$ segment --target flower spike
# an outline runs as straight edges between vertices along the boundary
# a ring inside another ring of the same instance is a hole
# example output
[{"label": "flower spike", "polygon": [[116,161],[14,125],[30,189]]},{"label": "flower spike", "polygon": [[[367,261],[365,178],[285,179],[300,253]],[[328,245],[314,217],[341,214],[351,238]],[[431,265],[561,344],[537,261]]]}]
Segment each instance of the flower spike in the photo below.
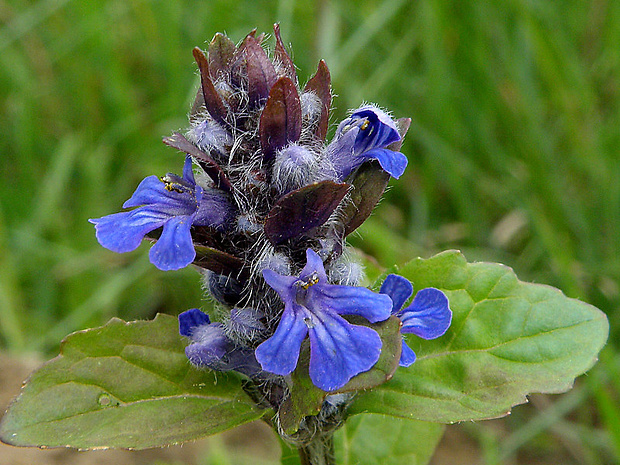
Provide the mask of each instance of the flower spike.
[{"label": "flower spike", "polygon": [[[297,368],[302,344],[309,344],[309,376],[313,384],[328,393],[340,389],[354,377],[373,368],[384,349],[384,359],[398,361],[389,355],[400,345],[396,324],[372,325],[389,319],[394,306],[389,296],[358,286],[363,277],[363,269],[348,256],[345,238],[368,218],[391,178],[402,175],[408,159],[399,151],[410,120],[395,120],[374,105],[362,105],[341,122],[331,143],[326,141],[332,97],[331,78],[327,64],[321,59],[312,78],[301,84],[277,23],[273,30],[274,46],[270,52],[263,42],[265,35],[252,31],[237,45],[223,34],[215,34],[205,52],[197,47],[192,51],[200,74],[200,85],[191,109],[189,127],[164,138],[165,144],[187,154],[182,176],[146,177],[123,207],[126,211],[94,219],[97,240],[108,249],[121,253],[136,249],[146,236],[155,242],[150,251],[150,261],[161,270],[175,270],[192,264],[203,272],[203,284],[211,299],[231,312],[222,322],[213,322],[197,308],[179,315],[179,332],[190,339],[186,354],[193,364],[219,370],[240,370],[255,381],[273,383],[263,392],[278,412],[284,402],[286,377]],[[404,329],[429,335],[425,319],[398,309]],[[421,292],[422,304],[433,307],[430,297]],[[380,367],[357,380],[375,377]],[[371,327],[356,323],[365,317]],[[192,163],[198,164],[195,178]],[[270,391],[277,384],[279,391]]]}]

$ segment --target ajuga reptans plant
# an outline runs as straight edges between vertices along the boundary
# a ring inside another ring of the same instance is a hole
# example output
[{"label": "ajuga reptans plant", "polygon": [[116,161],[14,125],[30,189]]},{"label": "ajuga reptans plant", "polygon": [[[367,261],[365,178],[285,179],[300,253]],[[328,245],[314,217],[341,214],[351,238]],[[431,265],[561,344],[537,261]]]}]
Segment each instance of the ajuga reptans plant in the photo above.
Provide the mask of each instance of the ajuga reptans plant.
[{"label": "ajuga reptans plant", "polygon": [[[400,151],[410,119],[396,119],[376,105],[363,104],[334,126],[335,134],[326,141],[332,96],[328,67],[321,61],[312,79],[301,86],[276,24],[274,49],[268,53],[261,37],[252,32],[238,45],[217,33],[206,51],[193,50],[202,81],[186,128],[163,140],[182,154],[173,173],[144,178],[121,212],[91,220],[101,245],[120,254],[136,249],[145,239],[151,243],[150,260],[161,271],[192,266],[201,273],[212,311],[177,309],[148,321],[125,322],[115,318],[100,328],[76,332],[62,341],[61,354],[34,372],[0,421],[0,441],[19,446],[144,449],[189,441],[262,418],[280,434],[284,462],[289,463],[291,447],[297,448],[301,465],[335,464],[334,443],[345,441],[346,463],[380,463],[387,455],[426,464],[447,423],[500,417],[533,392],[557,393],[569,389],[574,379],[592,366],[609,333],[605,314],[548,286],[520,282],[507,266],[489,263],[468,263],[458,251],[446,251],[428,259],[417,258],[384,274],[366,289],[362,268],[345,241],[370,215],[390,179],[402,176],[408,160]],[[345,423],[342,435],[333,432]]]},{"label": "ajuga reptans plant", "polygon": [[[93,220],[99,242],[116,253],[136,249],[144,237],[155,242],[150,251],[151,263],[163,270],[175,270],[192,264],[203,273],[206,290],[227,311],[221,322],[214,322],[197,308],[179,315],[180,333],[190,339],[185,353],[193,364],[220,371],[235,370],[259,383],[276,412],[288,394],[289,375],[296,369],[303,341],[310,341],[309,376],[315,386],[328,393],[340,390],[354,377],[373,368],[382,351],[382,339],[369,324],[384,321],[394,313],[403,320],[403,332],[410,328],[405,321],[416,320],[424,329],[417,334],[426,338],[442,336],[450,324],[451,314],[445,294],[435,289],[423,290],[423,306],[398,312],[413,290],[405,278],[377,293],[360,286],[362,267],[350,258],[345,239],[368,218],[391,177],[400,178],[408,162],[400,150],[410,119],[393,119],[388,112],[372,104],[361,105],[339,124],[331,141],[326,142],[332,94],[328,67],[322,60],[315,75],[301,87],[292,61],[275,26],[275,48],[270,57],[263,47],[263,37],[252,32],[237,46],[224,35],[216,34],[206,54],[197,47],[193,52],[200,71],[201,86],[191,111],[189,128],[164,139],[166,144],[186,154],[183,175],[147,176],[123,207],[134,209]],[[413,364],[413,351],[403,352],[401,365]],[[326,405],[347,399],[331,396]]]}]

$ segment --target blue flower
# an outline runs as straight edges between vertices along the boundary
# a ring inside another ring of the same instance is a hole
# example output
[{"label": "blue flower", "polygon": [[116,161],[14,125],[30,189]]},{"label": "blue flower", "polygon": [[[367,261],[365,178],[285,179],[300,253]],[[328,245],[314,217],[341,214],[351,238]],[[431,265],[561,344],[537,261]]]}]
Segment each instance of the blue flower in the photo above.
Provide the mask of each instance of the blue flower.
[{"label": "blue flower", "polygon": [[333,391],[345,385],[352,377],[371,368],[378,360],[381,350],[382,342],[377,332],[370,328],[349,323],[339,315],[360,315],[373,323],[387,319],[391,310],[391,300],[386,296],[375,293],[365,288],[328,284],[322,260],[309,248],[306,253],[307,262],[299,277],[281,275],[269,269],[263,270],[264,279],[278,294],[285,305],[280,321],[273,335],[256,348],[256,357],[264,370],[281,375],[289,375],[296,367],[302,342],[308,334],[310,339],[310,354],[309,375],[314,384],[325,391]]},{"label": "blue flower", "polygon": [[192,342],[185,349],[186,355],[191,363],[197,366],[205,366],[213,370],[222,371],[236,371],[251,377],[259,375],[262,370],[256,359],[252,350],[248,348],[236,346],[227,335],[222,324],[218,322],[212,323],[208,315],[195,308],[185,311],[179,315],[179,331],[181,335],[190,338]]},{"label": "blue flower", "polygon": [[[389,295],[392,300],[392,314],[396,315],[402,322],[401,333],[412,333],[424,339],[434,339],[444,334],[450,326],[452,315],[446,295],[440,290],[433,288],[426,288],[419,291],[410,305],[405,308],[401,308],[413,293],[413,285],[405,278],[391,273],[386,278],[380,289],[380,293]],[[416,356],[413,350],[408,346],[403,338],[402,352],[399,365],[406,367],[414,363]]]},{"label": "blue flower", "polygon": [[351,116],[341,122],[338,127],[334,139],[327,148],[329,157],[335,169],[338,179],[343,180],[354,170],[367,160],[376,159],[384,170],[395,178],[399,178],[403,173],[407,165],[408,160],[404,154],[385,148],[395,142],[400,141],[401,137],[394,122],[389,115],[376,107],[369,105],[365,105],[354,111]]},{"label": "blue flower", "polygon": [[182,178],[170,173],[160,179],[155,176],[149,176],[142,181],[130,199],[124,203],[123,208],[140,207],[133,210],[109,215],[88,221],[96,225],[96,238],[102,246],[119,253],[129,252],[137,248],[146,234],[163,226],[162,234],[150,251],[150,261],[161,270],[176,270],[189,265],[195,258],[195,252],[190,231],[191,225],[208,226],[221,229],[228,223],[233,209],[226,193],[213,189],[203,189],[195,183],[192,167],[191,157],[187,156],[185,163]]}]

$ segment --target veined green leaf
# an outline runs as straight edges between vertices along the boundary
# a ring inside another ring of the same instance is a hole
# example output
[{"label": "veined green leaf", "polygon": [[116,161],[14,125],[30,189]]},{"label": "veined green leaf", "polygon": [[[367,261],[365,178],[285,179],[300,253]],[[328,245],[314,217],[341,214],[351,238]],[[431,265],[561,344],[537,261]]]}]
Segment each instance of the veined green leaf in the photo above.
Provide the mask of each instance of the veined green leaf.
[{"label": "veined green leaf", "polygon": [[336,432],[335,439],[337,463],[341,465],[426,465],[430,460],[443,434],[445,426],[441,424],[411,420],[382,415],[366,414],[350,418],[342,428]]},{"label": "veined green leaf", "polygon": [[436,287],[446,292],[453,312],[452,325],[445,335],[432,342],[409,336],[407,341],[417,354],[418,360],[408,368],[398,368],[392,380],[374,389],[359,394],[349,410],[352,414],[364,412],[381,413],[406,418],[447,423],[499,417],[508,414],[512,406],[525,402],[529,393],[561,393],[571,388],[575,378],[589,369],[595,361],[608,336],[608,323],[605,314],[592,306],[564,295],[558,290],[548,286],[521,282],[510,268],[492,263],[468,263],[458,251],[448,251],[426,260],[416,259],[402,268],[399,273],[413,282],[416,290],[428,287]]},{"label": "veined green leaf", "polygon": [[77,332],[67,337],[61,345],[61,354],[34,373],[26,383],[21,393],[10,406],[0,425],[0,438],[7,443],[19,446],[71,447],[86,449],[111,447],[141,449],[179,443],[222,431],[259,418],[263,413],[242,390],[239,376],[195,369],[185,357],[183,339],[179,336],[177,318],[161,314],[151,321],[126,322],[115,318],[103,327]]}]

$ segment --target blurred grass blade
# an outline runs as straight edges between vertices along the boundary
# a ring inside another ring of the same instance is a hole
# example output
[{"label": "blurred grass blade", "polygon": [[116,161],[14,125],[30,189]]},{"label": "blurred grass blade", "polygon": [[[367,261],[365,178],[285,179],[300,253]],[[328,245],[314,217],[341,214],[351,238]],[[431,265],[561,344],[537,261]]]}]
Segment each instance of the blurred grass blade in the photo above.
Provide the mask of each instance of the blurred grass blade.
[{"label": "blurred grass blade", "polygon": [[44,0],[35,3],[27,10],[20,14],[9,23],[4,26],[0,29],[0,51],[9,46],[14,42],[20,39],[34,29],[47,18],[72,0]]},{"label": "blurred grass blade", "polygon": [[548,408],[539,412],[537,415],[530,419],[522,426],[501,442],[500,463],[502,463],[510,458],[522,447],[531,441],[537,436],[550,429],[552,425],[558,423],[560,420],[579,407],[588,399],[588,391],[581,386],[560,397]]},{"label": "blurred grass blade", "polygon": [[331,73],[334,80],[340,78],[340,75],[351,63],[360,58],[359,54],[375,40],[377,35],[395,16],[406,2],[406,0],[386,0],[379,5],[374,6],[374,10],[364,20],[345,42],[339,46],[335,56],[326,58]]},{"label": "blurred grass blade", "polygon": [[[26,336],[22,328],[23,324],[20,317],[23,313],[23,303],[16,268],[14,262],[13,256],[9,254],[2,254],[0,257],[0,335],[4,340],[8,348],[12,351],[18,351],[23,350],[26,340]],[[5,222],[2,213],[0,209],[0,250],[6,249],[6,235]]]}]

